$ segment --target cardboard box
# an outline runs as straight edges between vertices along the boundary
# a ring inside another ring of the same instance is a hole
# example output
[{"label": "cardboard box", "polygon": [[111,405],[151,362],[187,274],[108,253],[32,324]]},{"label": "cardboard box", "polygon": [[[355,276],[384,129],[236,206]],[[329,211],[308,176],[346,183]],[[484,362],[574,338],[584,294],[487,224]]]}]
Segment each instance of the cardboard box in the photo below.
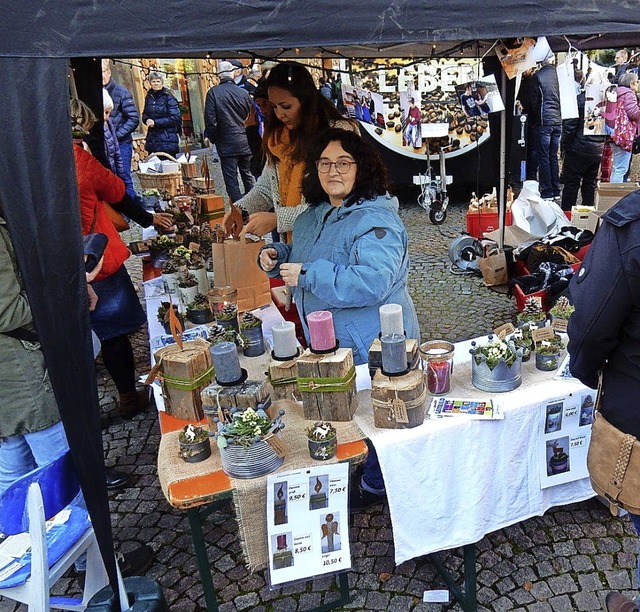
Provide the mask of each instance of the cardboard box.
[{"label": "cardboard box", "polygon": [[612,207],[614,205],[621,199],[630,193],[636,191],[640,187],[635,183],[628,182],[626,183],[600,183],[596,191],[595,206],[596,210],[605,211]]},{"label": "cardboard box", "polygon": [[572,225],[578,228],[583,229],[587,228],[587,224],[589,217],[589,213],[595,210],[595,207],[583,206],[573,206],[571,212],[571,221]]},{"label": "cardboard box", "polygon": [[595,234],[601,223],[601,217],[606,211],[595,210],[589,213],[586,228],[593,232]]}]

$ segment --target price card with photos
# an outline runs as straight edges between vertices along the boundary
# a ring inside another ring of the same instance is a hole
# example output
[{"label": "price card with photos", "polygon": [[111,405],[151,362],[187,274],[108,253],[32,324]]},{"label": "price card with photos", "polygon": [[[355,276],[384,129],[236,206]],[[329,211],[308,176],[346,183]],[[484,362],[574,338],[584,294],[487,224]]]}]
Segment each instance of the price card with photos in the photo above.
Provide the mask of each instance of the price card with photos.
[{"label": "price card with photos", "polygon": [[303,579],[326,573],[348,570],[351,566],[348,524],[348,489],[349,467],[348,463],[336,463],[277,473],[267,477],[267,536],[270,574],[272,585]]}]

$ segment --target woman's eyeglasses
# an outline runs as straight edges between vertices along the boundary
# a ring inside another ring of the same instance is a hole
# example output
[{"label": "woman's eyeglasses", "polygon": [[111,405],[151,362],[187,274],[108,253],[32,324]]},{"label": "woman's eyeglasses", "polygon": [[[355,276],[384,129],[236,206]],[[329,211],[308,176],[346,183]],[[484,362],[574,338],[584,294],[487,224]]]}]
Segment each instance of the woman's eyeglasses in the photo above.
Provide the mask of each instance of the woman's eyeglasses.
[{"label": "woman's eyeglasses", "polygon": [[316,160],[316,166],[319,173],[325,174],[330,172],[332,166],[334,166],[339,174],[345,174],[349,172],[351,168],[351,166],[356,164],[358,162],[352,161],[341,160],[336,162],[332,162],[324,160]]}]

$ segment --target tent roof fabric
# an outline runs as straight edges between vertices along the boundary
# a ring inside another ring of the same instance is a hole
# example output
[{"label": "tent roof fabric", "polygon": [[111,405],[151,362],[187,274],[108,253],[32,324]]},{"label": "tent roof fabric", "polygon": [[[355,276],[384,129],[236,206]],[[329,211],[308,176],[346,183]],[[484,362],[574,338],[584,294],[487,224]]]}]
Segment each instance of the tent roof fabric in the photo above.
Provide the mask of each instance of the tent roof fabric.
[{"label": "tent roof fabric", "polygon": [[301,50],[310,55],[361,57],[429,56],[433,44],[545,35],[570,36],[574,44],[587,37],[589,47],[606,47],[609,32],[629,43],[637,38],[640,27],[640,12],[626,8],[615,0],[529,0],[515,5],[512,0],[485,1],[451,0],[369,0],[358,9],[343,0],[324,0],[311,3],[306,0],[235,0],[203,2],[199,0],[163,0],[160,14],[156,0],[86,2],[82,0],[29,0],[5,0],[2,5],[0,57],[175,57],[210,54],[218,57],[255,54],[270,57],[293,57]]}]

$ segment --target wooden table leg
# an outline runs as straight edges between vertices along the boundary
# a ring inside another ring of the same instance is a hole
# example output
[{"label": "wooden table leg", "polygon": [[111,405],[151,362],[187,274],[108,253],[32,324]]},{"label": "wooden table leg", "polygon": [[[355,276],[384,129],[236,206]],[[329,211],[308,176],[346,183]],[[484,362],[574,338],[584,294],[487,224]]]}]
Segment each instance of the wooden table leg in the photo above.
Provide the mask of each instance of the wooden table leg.
[{"label": "wooden table leg", "polygon": [[218,605],[206,548],[202,527],[201,517],[199,508],[191,508],[187,510],[187,514],[199,572],[205,598],[206,606],[208,612],[218,612]]}]

